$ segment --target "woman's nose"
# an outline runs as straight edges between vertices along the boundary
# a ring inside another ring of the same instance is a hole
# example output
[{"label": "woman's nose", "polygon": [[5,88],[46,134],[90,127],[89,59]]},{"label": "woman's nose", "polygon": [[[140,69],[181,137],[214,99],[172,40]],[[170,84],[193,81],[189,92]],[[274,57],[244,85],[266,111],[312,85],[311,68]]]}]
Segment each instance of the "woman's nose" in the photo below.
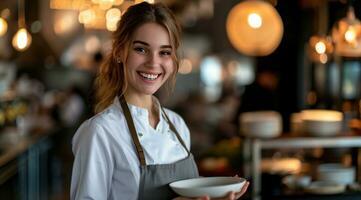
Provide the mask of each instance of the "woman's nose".
[{"label": "woman's nose", "polygon": [[160,60],[159,56],[155,51],[154,53],[150,53],[148,56],[148,64],[153,65],[155,65],[159,64]]}]

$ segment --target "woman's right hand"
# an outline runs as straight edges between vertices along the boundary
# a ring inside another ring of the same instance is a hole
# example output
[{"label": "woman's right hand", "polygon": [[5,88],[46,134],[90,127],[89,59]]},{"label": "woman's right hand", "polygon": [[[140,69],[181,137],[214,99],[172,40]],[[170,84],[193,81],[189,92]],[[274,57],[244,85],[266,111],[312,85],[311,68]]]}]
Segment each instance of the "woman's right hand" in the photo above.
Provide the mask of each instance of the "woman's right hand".
[{"label": "woman's right hand", "polygon": [[241,191],[236,193],[234,192],[229,192],[225,197],[212,199],[210,197],[206,196],[195,198],[179,197],[172,199],[175,200],[234,200],[238,199],[242,196],[243,196],[245,192],[246,192],[249,185],[249,184],[248,180],[245,185],[242,187]]}]

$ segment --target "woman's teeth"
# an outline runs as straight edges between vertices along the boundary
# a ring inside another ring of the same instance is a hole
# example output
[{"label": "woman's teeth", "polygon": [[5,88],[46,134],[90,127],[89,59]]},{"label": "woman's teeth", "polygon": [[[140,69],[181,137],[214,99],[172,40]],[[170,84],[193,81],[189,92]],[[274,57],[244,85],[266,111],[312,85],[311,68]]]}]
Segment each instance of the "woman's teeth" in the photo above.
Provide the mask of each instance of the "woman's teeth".
[{"label": "woman's teeth", "polygon": [[149,80],[154,80],[160,75],[158,74],[154,74],[140,73],[141,76]]}]

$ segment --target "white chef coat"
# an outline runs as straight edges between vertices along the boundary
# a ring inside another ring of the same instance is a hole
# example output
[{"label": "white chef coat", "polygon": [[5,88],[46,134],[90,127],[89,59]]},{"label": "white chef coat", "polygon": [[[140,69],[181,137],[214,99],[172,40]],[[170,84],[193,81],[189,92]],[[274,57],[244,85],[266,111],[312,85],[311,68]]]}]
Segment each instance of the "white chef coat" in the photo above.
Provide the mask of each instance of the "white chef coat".
[{"label": "white chef coat", "polygon": [[[107,109],[84,122],[79,128],[73,138],[72,144],[75,157],[73,168],[71,183],[71,199],[118,200],[136,200],[138,196],[140,173],[140,164],[127,124],[124,114],[117,98],[113,102]],[[158,164],[169,164],[185,158],[188,154],[177,138],[174,132],[171,131],[169,125],[159,109],[160,121],[155,129],[149,125],[148,116],[148,110],[128,104],[130,109],[138,136],[144,152],[147,165]],[[184,121],[180,116],[171,110],[165,109],[166,113],[185,143],[188,149],[190,148],[190,137],[189,130]]]}]

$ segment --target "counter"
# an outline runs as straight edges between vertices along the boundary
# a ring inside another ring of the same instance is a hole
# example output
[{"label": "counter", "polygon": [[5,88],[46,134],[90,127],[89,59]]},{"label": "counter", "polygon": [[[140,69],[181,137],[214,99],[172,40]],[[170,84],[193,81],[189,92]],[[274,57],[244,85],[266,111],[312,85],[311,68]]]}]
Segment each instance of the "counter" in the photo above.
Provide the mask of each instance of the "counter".
[{"label": "counter", "polygon": [[39,200],[44,199],[48,199],[49,185],[49,151],[52,146],[51,136],[53,135],[54,131],[50,130],[45,130],[33,132],[33,133],[26,136],[20,136],[13,130],[5,132],[7,133],[2,132],[0,136],[1,140],[0,151],[0,196],[8,198],[5,199],[35,199]]}]

